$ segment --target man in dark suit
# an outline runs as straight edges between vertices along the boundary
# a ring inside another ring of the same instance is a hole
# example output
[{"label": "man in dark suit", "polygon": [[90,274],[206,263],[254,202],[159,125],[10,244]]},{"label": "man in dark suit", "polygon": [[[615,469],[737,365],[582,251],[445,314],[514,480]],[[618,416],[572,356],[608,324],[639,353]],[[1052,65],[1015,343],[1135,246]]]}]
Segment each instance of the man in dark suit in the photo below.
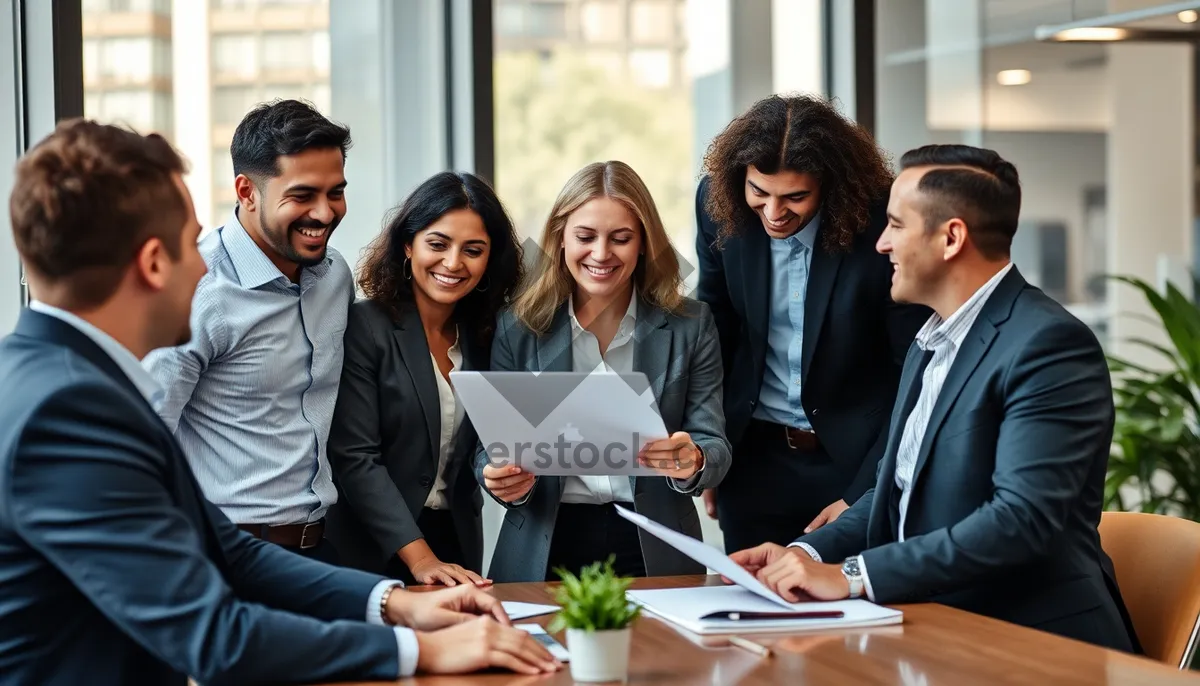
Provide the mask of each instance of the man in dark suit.
[{"label": "man in dark suit", "polygon": [[872,485],[883,447],[905,352],[929,312],[926,307],[896,305],[889,295],[890,266],[873,248],[886,223],[884,210],[892,172],[868,132],[842,117],[828,102],[812,96],[770,97],[757,103],[715,138],[705,158],[706,175],[697,192],[698,299],[709,304],[717,324],[724,363],[724,406],[728,439],[734,447],[732,468],[716,490],[704,493],[709,516],[718,516],[728,551],[768,541],[787,543],[801,527],[816,528],[833,520]]},{"label": "man in dark suit", "polygon": [[904,155],[888,208],[889,224],[877,246],[894,264],[892,293],[895,300],[926,304],[936,312],[918,333],[906,361],[886,452],[874,486],[833,524],[799,538],[787,549],[771,543],[731,555],[773,589],[793,601],[801,590],[821,600],[863,596],[879,603],[938,602],[1115,649],[1135,651],[1137,642],[1098,532],[1114,416],[1111,383],[1102,348],[1089,328],[1024,279],[1009,259],[1011,243],[1017,227],[1021,195],[1017,170],[993,151],[958,145],[921,147]]},{"label": "man in dark suit", "polygon": [[206,267],[197,246],[199,228],[178,156],[162,138],[77,120],[63,123],[19,162],[11,202],[12,229],[35,301],[21,316],[15,331],[0,346],[0,566],[0,674],[20,684],[113,683],[185,684],[189,675],[204,684],[397,679],[418,672],[461,672],[496,665],[531,674],[557,669],[548,651],[509,624],[500,603],[471,586],[417,595],[384,577],[328,566],[263,542],[240,530],[204,497],[170,432],[149,403],[162,389],[138,362],[149,350],[188,341],[191,300]]}]

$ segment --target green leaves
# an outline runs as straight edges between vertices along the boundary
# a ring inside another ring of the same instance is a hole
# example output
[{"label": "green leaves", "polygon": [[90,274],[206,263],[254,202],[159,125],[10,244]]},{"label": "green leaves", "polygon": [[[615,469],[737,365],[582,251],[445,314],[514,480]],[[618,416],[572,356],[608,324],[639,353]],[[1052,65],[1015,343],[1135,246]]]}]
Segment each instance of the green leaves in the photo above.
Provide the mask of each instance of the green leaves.
[{"label": "green leaves", "polygon": [[1105,509],[1125,510],[1129,508],[1120,490],[1133,490],[1141,502],[1137,509],[1144,512],[1179,515],[1193,520],[1200,519],[1200,309],[1174,285],[1168,284],[1165,293],[1160,293],[1145,281],[1130,277],[1113,277],[1141,291],[1154,311],[1171,345],[1165,346],[1142,339],[1130,339],[1130,343],[1155,353],[1162,361],[1161,368],[1153,369],[1110,355],[1109,367],[1113,377],[1116,419],[1108,472],[1105,485]]},{"label": "green leaves", "polygon": [[597,562],[582,569],[579,577],[562,568],[554,569],[562,580],[561,586],[556,589],[555,600],[562,607],[549,624],[550,632],[558,632],[565,628],[598,631],[627,628],[640,614],[641,608],[627,601],[625,594],[632,582],[630,578],[617,577],[612,565],[614,559],[611,555],[604,563]]}]

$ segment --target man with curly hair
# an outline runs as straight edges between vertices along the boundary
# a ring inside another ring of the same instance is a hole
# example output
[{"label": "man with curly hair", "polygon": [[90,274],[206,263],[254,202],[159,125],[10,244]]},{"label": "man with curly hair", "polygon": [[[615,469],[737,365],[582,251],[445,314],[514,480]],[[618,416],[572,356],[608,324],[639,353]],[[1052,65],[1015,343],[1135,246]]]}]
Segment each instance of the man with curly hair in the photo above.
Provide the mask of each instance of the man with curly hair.
[{"label": "man with curly hair", "polygon": [[886,225],[886,206],[892,175],[887,160],[868,132],[845,118],[829,102],[810,95],[772,96],[757,102],[713,140],[704,159],[705,174],[696,195],[699,299],[709,304],[716,320],[725,368],[724,406],[728,438],[734,447],[732,467],[720,486],[703,494],[709,517],[718,517],[728,552],[768,542],[783,544],[834,520],[873,484],[889,431],[888,424],[906,352],[931,311],[921,306],[895,304],[890,295],[892,265],[874,247]]}]

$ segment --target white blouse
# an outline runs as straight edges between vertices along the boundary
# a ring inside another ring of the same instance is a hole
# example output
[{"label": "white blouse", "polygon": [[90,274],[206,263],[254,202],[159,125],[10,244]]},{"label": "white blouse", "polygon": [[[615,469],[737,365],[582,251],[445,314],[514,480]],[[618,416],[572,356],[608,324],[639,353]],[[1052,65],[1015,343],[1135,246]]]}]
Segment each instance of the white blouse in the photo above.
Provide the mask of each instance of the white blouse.
[{"label": "white blouse", "polygon": [[[434,355],[430,352],[430,359],[433,367],[438,389],[440,413],[440,430],[437,473],[434,484],[425,502],[425,507],[440,510],[449,508],[445,492],[447,488],[445,477],[446,466],[454,450],[456,430],[462,422],[464,410],[447,378],[443,376]],[[457,370],[463,364],[457,333],[455,343],[449,348],[448,353],[451,362],[452,370]]]}]

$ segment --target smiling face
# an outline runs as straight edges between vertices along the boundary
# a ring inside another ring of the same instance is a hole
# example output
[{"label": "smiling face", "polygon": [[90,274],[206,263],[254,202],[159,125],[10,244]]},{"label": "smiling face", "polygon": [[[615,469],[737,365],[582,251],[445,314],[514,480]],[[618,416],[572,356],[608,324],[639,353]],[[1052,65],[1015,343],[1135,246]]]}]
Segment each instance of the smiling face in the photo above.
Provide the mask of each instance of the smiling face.
[{"label": "smiling face", "polygon": [[947,269],[946,258],[953,256],[947,249],[947,229],[946,225],[928,228],[922,211],[924,198],[917,186],[926,169],[911,168],[902,172],[893,183],[888,204],[888,223],[877,244],[878,251],[889,256],[893,266],[891,297],[897,302],[931,304]]},{"label": "smiling face", "polygon": [[625,204],[608,197],[598,197],[589,201],[567,217],[562,243],[566,267],[574,279],[577,294],[604,299],[621,294],[630,284],[642,247],[643,240],[641,223]]},{"label": "smiling face", "polygon": [[486,272],[490,250],[490,240],[480,215],[469,209],[459,209],[447,213],[426,228],[416,233],[411,244],[406,246],[405,252],[410,261],[414,297],[419,301],[440,306],[452,306],[477,287]]},{"label": "smiling face", "polygon": [[284,274],[291,274],[298,267],[314,265],[325,259],[329,238],[346,213],[345,180],[341,150],[335,148],[313,148],[294,155],[280,156],[277,162],[279,173],[261,183],[261,188],[245,177],[240,175],[235,183],[243,216],[242,220],[260,247]]},{"label": "smiling face", "polygon": [[787,238],[803,228],[816,214],[819,208],[820,196],[819,184],[814,174],[783,170],[771,175],[764,174],[752,165],[747,168],[745,195],[747,204],[759,217],[767,234],[773,238]]}]

